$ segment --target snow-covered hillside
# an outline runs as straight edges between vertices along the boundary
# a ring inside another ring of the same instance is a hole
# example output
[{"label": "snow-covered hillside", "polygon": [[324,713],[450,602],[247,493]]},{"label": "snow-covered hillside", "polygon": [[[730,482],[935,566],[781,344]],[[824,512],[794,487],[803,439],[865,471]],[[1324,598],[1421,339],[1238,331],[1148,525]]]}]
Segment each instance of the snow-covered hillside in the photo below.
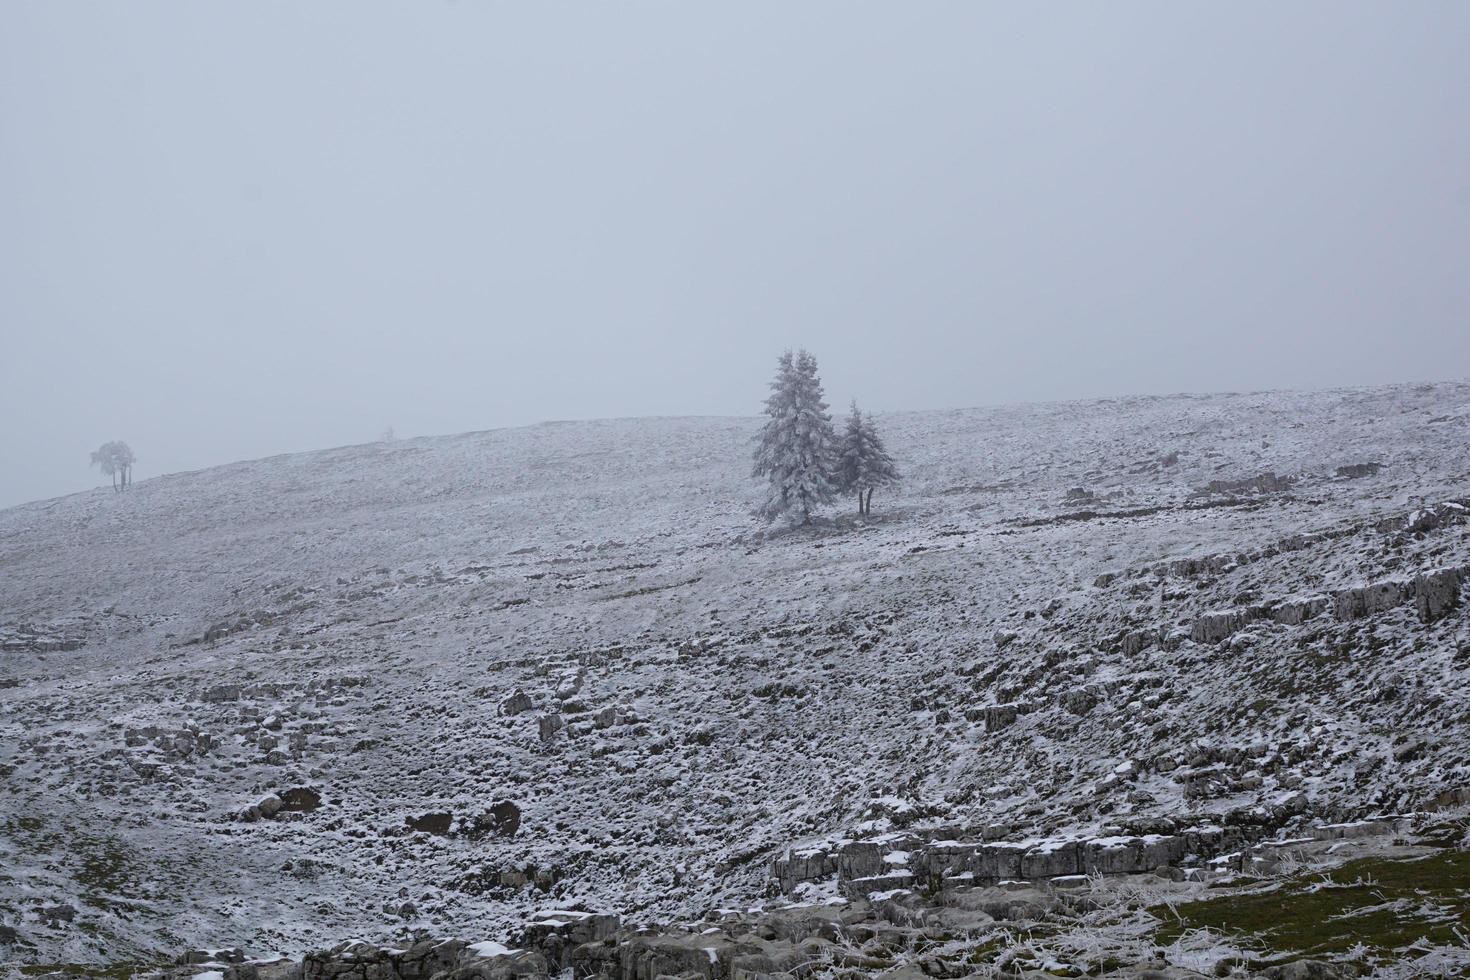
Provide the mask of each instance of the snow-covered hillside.
[{"label": "snow-covered hillside", "polygon": [[1470,554],[1470,384],[1341,391],[1145,398],[883,416],[879,423],[906,479],[861,521],[847,502],[816,527],[773,533],[749,515],[759,488],[747,477],[755,419],[650,419],[571,423],[352,447],[241,463],[0,510],[0,951],[51,963],[114,960],[227,944],[297,953],[347,936],[498,935],[537,908],[580,906],[648,920],[758,902],[785,849],[901,825],[911,833],[1025,841],[1058,834],[1136,832],[1198,820],[1275,826],[1406,810],[1470,785],[1470,619],[1458,601]]}]

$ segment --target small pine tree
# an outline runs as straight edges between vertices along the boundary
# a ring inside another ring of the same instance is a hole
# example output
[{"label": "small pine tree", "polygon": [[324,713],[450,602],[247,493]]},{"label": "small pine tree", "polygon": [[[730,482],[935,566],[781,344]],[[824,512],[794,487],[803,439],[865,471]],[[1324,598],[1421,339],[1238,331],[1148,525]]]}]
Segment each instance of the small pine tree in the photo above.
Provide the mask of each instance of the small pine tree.
[{"label": "small pine tree", "polygon": [[860,412],[854,399],[847,419],[839,449],[838,487],[842,493],[857,493],[858,514],[870,514],[873,489],[898,483],[899,476],[893,460],[886,450],[871,417]]},{"label": "small pine tree", "polygon": [[754,458],[753,477],[768,479],[767,495],[759,511],[767,521],[799,515],[803,523],[809,523],[812,511],[835,498],[836,440],[814,357],[803,349],[794,356],[789,350],[780,357],[776,378],[771,382],[765,410],[768,419],[761,432]]}]

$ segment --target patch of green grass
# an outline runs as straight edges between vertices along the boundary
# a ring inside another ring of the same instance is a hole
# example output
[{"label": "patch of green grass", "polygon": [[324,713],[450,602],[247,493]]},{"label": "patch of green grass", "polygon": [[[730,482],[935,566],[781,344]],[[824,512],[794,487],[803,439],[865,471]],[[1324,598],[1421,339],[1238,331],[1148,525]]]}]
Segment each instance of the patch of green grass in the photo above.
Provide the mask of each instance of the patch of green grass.
[{"label": "patch of green grass", "polygon": [[79,866],[73,875],[74,879],[85,888],[114,893],[122,891],[130,882],[129,870],[130,860],[119,841],[109,838],[79,837],[74,842],[80,853]]},{"label": "patch of green grass", "polygon": [[139,881],[155,875],[166,861],[157,857],[144,858],[129,847],[121,838],[83,826],[67,824],[49,824],[37,817],[23,816],[0,825],[0,832],[21,844],[23,851],[35,857],[54,856],[57,864],[69,874],[77,885],[76,898],[81,904],[114,912],[144,912],[146,907],[120,897],[139,895],[147,889]]},{"label": "patch of green grass", "polygon": [[1009,937],[1003,935],[994,937],[974,946],[966,953],[965,962],[971,965],[981,965],[991,962],[1005,949],[1009,946]]},{"label": "patch of green grass", "polygon": [[1317,957],[1340,955],[1361,945],[1373,960],[1405,955],[1405,948],[1415,944],[1461,945],[1455,930],[1470,936],[1470,851],[1451,850],[1417,859],[1368,858],[1350,862],[1328,872],[1300,875],[1266,887],[1177,906],[1177,917],[1162,907],[1151,911],[1163,921],[1157,932],[1160,942],[1171,943],[1188,930],[1206,928],[1236,937],[1275,953]]}]

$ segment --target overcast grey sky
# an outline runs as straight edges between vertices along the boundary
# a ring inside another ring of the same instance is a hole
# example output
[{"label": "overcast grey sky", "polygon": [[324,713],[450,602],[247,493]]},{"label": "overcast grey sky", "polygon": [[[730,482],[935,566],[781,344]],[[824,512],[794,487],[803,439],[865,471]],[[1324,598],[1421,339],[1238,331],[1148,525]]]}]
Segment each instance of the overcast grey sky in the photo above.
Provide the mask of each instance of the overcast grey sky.
[{"label": "overcast grey sky", "polygon": [[854,395],[875,411],[1136,393],[1327,386],[1466,377],[1470,367],[1470,3],[821,3],[369,3],[6,2],[0,6],[0,410],[0,506],[98,485],[87,454],[105,439],[126,438],[138,454],[137,476],[371,439],[390,424],[402,435],[446,433],[559,418],[757,412],[779,350],[803,344],[817,354],[834,405]]}]

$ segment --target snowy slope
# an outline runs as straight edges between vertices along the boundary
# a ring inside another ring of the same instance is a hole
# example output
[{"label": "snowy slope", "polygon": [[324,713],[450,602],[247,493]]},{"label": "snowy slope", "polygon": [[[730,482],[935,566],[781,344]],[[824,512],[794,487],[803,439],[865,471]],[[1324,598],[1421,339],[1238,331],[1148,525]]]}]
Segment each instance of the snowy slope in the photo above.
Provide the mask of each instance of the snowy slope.
[{"label": "snowy slope", "polygon": [[[1470,569],[1470,527],[1452,501],[1470,497],[1470,384],[1321,392],[1143,398],[886,416],[878,420],[907,480],[862,523],[840,508],[815,528],[771,534],[749,515],[759,489],[747,477],[755,419],[653,419],[571,423],[352,447],[236,464],[0,510],[0,945],[22,960],[82,962],[224,945],[295,952],[354,934],[388,941],[414,932],[495,937],[536,907],[579,905],[650,919],[756,902],[767,891],[770,860],[792,842],[828,839],[868,820],[1024,837],[1142,825],[1167,817],[1331,819],[1410,808],[1470,782],[1470,625],[1464,606],[1420,615],[1413,580],[1425,571]],[[291,789],[285,813],[250,809]],[[1339,466],[1380,463],[1377,473],[1338,475]]]}]

